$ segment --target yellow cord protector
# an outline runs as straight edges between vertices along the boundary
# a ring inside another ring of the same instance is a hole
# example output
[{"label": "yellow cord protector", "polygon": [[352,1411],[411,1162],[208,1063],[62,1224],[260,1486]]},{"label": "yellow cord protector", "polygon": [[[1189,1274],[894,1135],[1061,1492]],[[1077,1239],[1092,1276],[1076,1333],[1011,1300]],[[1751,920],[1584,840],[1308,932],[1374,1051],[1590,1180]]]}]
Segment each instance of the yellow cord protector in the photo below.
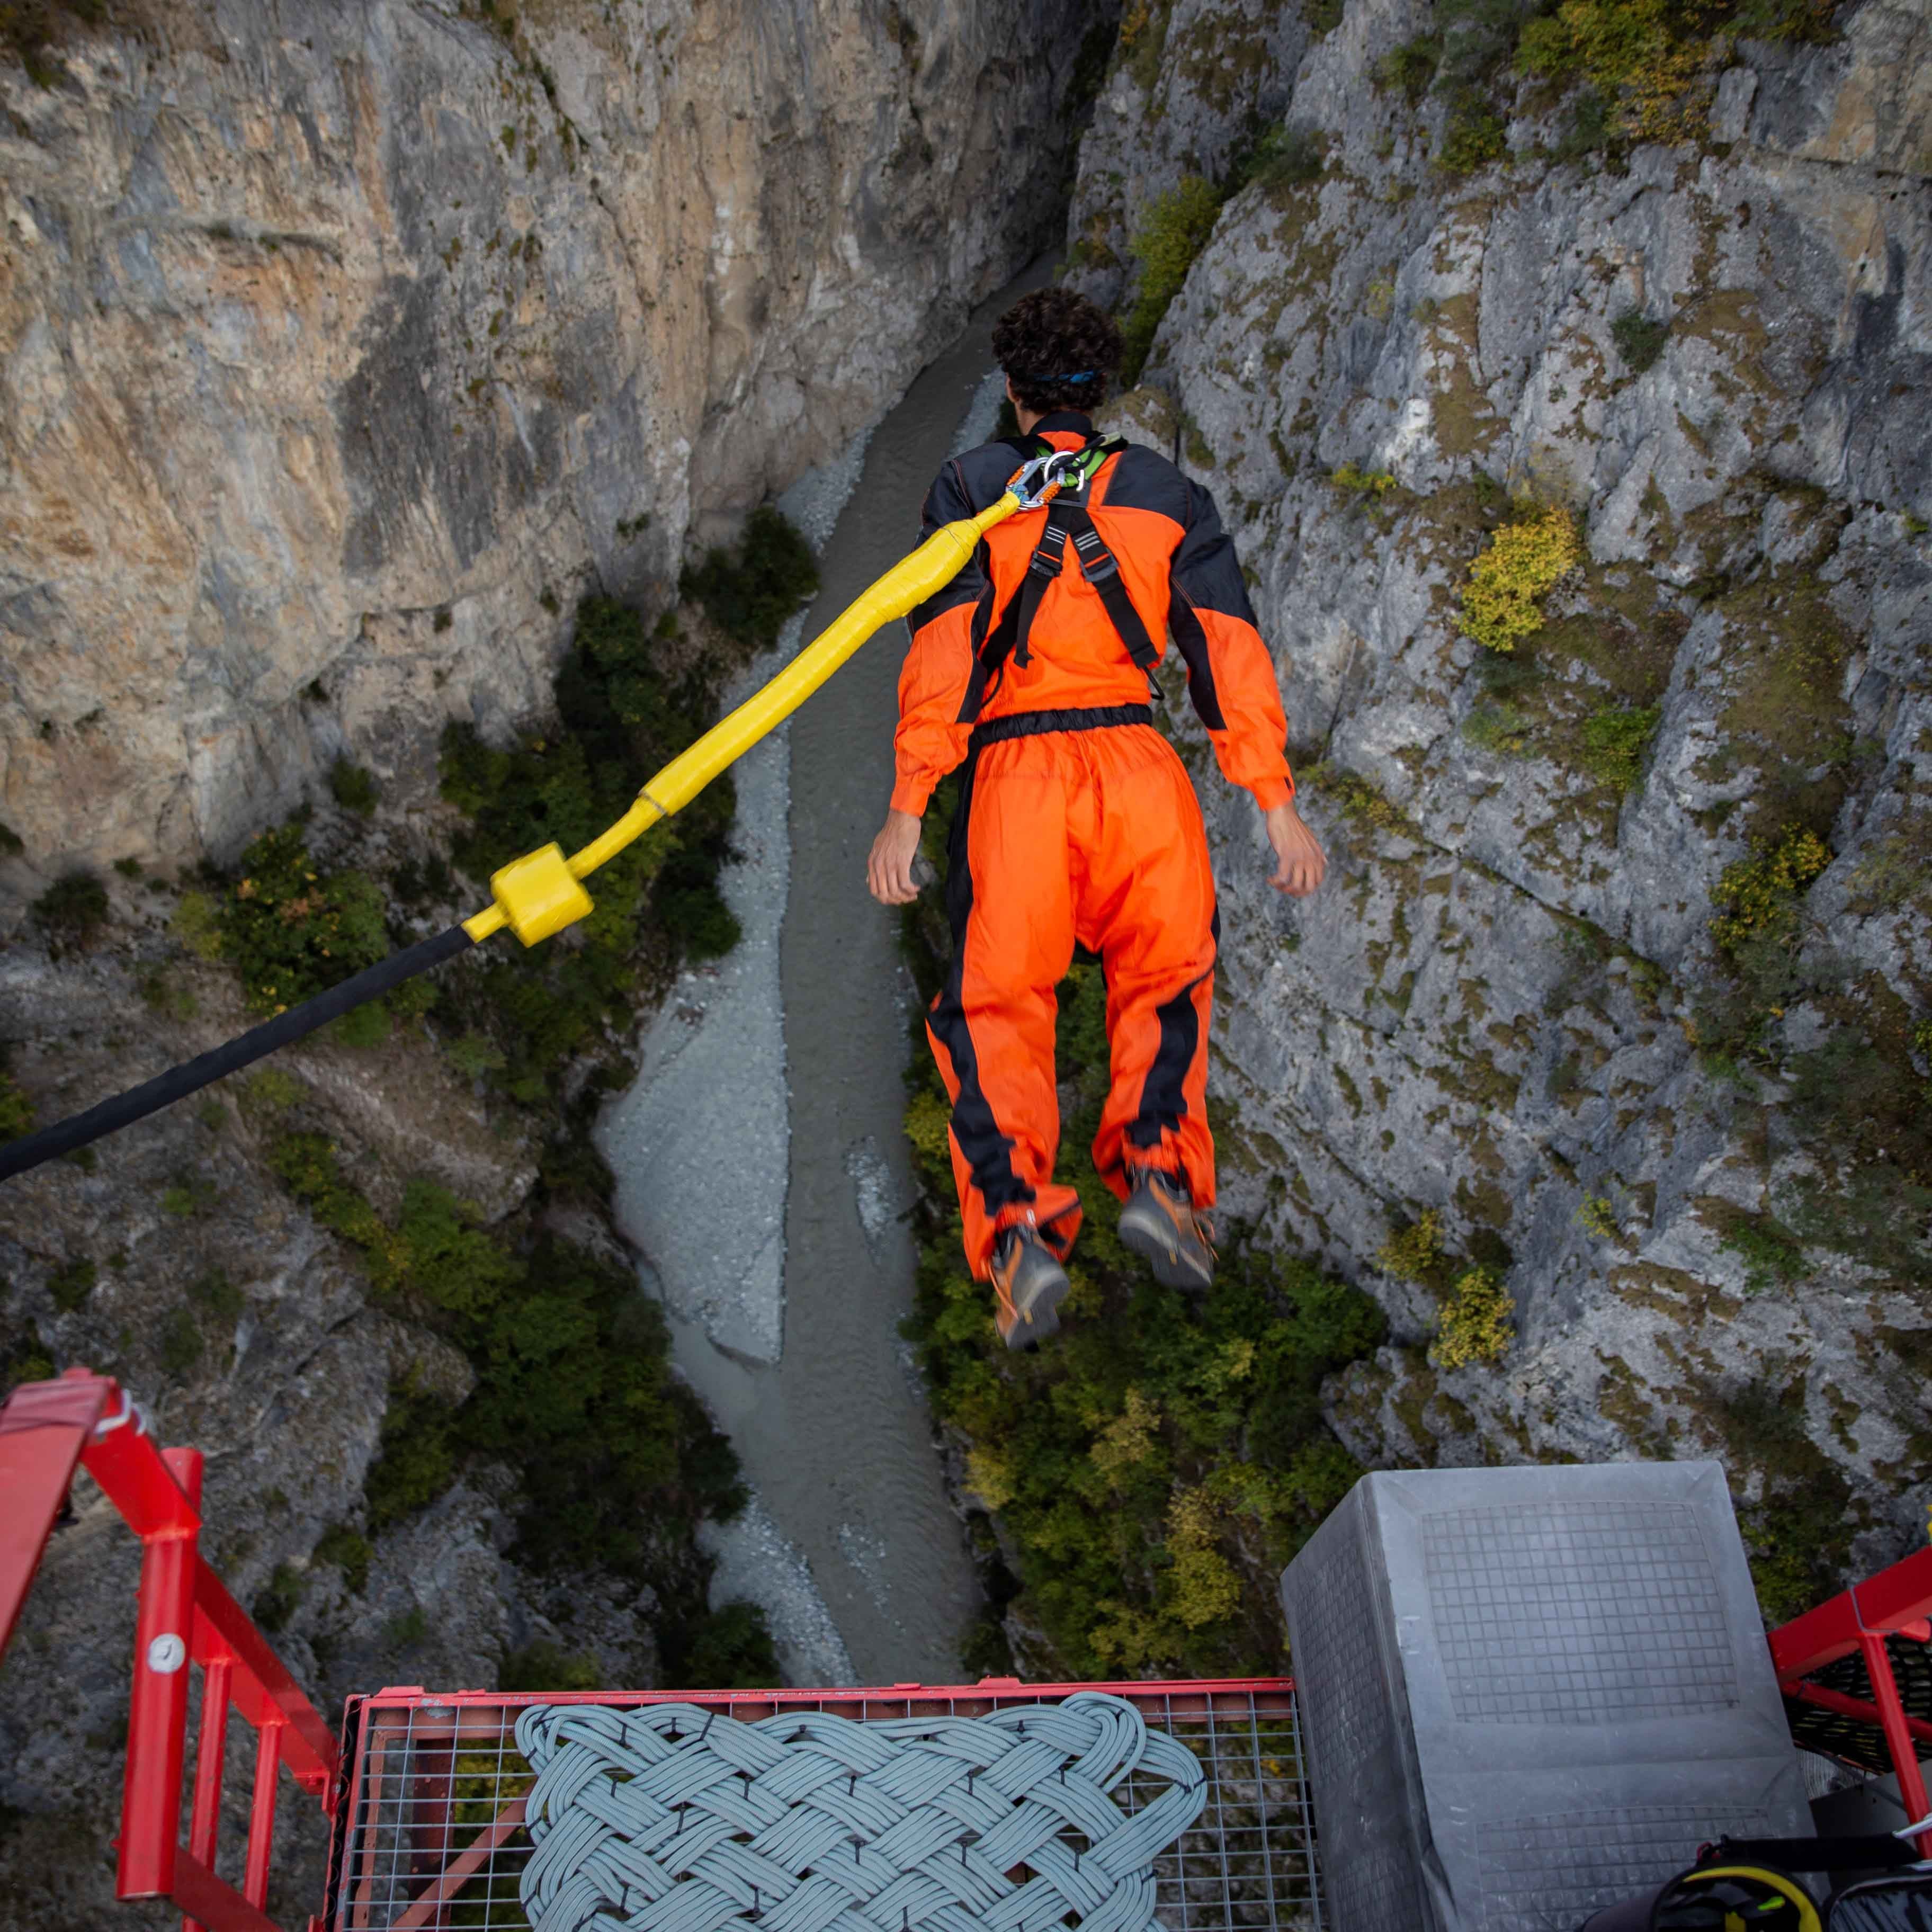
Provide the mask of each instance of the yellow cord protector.
[{"label": "yellow cord protector", "polygon": [[1011,489],[978,516],[945,525],[863,593],[781,673],[648,781],[627,812],[597,838],[567,859],[554,843],[513,862],[491,877],[494,904],[463,922],[472,940],[479,943],[508,925],[527,947],[589,914],[593,903],[580,882],[656,824],[682,808],[710,782],[795,711],[884,625],[905,616],[952,580],[967,564],[984,532],[1028,505]]}]

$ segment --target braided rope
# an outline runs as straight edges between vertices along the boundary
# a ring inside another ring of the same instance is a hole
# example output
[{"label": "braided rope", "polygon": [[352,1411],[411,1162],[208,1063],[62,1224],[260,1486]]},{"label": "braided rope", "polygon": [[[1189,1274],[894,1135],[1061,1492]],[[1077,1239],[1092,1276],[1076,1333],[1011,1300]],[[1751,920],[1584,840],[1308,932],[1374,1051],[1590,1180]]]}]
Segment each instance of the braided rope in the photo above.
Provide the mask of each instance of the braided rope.
[{"label": "braided rope", "polygon": [[[516,1742],[536,1774],[525,1814],[535,1850],[521,1877],[524,1908],[536,1932],[1146,1932],[1156,1909],[1153,1860],[1198,1817],[1206,1798],[1206,1774],[1195,1755],[1118,1697],[1082,1692],[1060,1703],[1009,1708],[976,1719],[942,1717],[861,1723],[818,1713],[784,1713],[747,1724],[679,1703],[623,1711],[592,1705],[531,1706],[518,1718]],[[1168,1780],[1166,1788],[1131,1816],[1110,1796],[1136,1770]]]}]

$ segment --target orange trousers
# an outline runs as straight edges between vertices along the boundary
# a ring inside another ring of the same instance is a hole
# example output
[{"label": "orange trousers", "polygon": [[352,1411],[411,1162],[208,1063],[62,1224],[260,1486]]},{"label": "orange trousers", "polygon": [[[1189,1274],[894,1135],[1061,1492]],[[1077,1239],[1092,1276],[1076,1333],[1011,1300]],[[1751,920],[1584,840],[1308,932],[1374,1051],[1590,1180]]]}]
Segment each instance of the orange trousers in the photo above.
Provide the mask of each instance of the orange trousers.
[{"label": "orange trousers", "polygon": [[951,1150],[962,1210],[966,1252],[976,1278],[986,1279],[996,1236],[1010,1225],[1030,1220],[1064,1260],[1080,1226],[1075,1190],[1052,1180],[1060,1127],[1055,1070],[1056,988],[1070,968],[1076,939],[1102,957],[1107,984],[1111,1084],[1092,1155],[1106,1183],[1124,1198],[1129,1165],[1158,1168],[1184,1178],[1197,1204],[1211,1207],[1215,1197],[1214,1153],[1204,1106],[1218,920],[1202,816],[1189,778],[1172,747],[1149,724],[1045,732],[984,745],[969,754],[952,832],[946,892],[954,949],[947,977],[928,1014],[928,1034],[952,1102]]}]

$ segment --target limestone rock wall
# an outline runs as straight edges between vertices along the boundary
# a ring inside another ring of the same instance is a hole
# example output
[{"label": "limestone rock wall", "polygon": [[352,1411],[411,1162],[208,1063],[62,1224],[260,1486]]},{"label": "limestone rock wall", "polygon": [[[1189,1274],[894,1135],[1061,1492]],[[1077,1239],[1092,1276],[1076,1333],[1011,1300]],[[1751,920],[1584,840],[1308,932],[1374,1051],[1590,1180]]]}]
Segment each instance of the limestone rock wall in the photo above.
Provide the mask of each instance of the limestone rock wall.
[{"label": "limestone rock wall", "polygon": [[[1381,62],[1432,24],[1408,0],[1352,0],[1324,34],[1288,23],[1296,9],[1223,8],[1225,46],[1284,50],[1240,83],[1326,145],[1318,178],[1258,182],[1228,201],[1117,421],[1181,458],[1218,496],[1282,672],[1307,815],[1329,842],[1334,869],[1317,900],[1291,906],[1268,892],[1254,813],[1221,784],[1188,722],[1216,844],[1225,930],[1216,1051],[1234,1202],[1377,1293],[1392,1322],[1390,1346],[1329,1392],[1337,1428],[1372,1463],[1718,1452],[1730,1462],[1761,1568],[1798,1598],[1844,1567],[1887,1560],[1922,1534],[1927,1498],[1928,1159],[1912,1082],[1932,1097],[1932,16],[1906,0],[1843,9],[1831,45],[1733,48],[1698,142],[1561,162],[1562,105],[1522,92],[1502,160],[1456,176],[1437,161],[1448,104],[1388,84]],[[1203,9],[1176,4],[1152,81],[1117,67],[1085,150],[1070,238],[1090,286],[1129,280],[1083,242],[1118,250],[1147,195],[1228,136],[1192,110]],[[1571,511],[1585,555],[1546,602],[1545,629],[1506,662],[1458,634],[1460,588],[1514,493]],[[1831,855],[1748,980],[1710,930],[1726,868],[1806,826]],[[1517,1339],[1500,1365],[1445,1367],[1430,1351],[1447,1292],[1480,1260],[1508,1285]],[[1605,778],[1604,716],[1654,724],[1637,770]],[[1419,1269],[1376,1264],[1390,1234],[1436,1215],[1439,1252]],[[1660,353],[1640,374],[1616,332],[1634,316],[1664,328]],[[1138,172],[1120,158],[1133,129],[1150,129]]]},{"label": "limestone rock wall", "polygon": [[1063,98],[1084,33],[1112,10],[1076,0],[905,0],[854,6],[796,0],[531,0],[508,38],[489,10],[452,0],[209,0],[155,13],[146,34],[71,41],[50,86],[0,66],[0,813],[40,876],[67,862],[224,857],[314,790],[344,749],[393,782],[421,782],[446,718],[501,729],[538,707],[574,599],[587,586],[664,602],[692,538],[708,538],[880,412],[973,302],[1000,284],[1058,222],[1070,135]]}]

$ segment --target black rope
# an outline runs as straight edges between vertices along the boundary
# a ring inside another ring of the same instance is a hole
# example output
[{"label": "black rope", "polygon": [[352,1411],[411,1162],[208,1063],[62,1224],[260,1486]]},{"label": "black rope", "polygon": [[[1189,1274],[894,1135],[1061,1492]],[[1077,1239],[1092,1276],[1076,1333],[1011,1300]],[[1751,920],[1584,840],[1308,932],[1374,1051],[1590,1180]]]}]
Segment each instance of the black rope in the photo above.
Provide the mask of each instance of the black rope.
[{"label": "black rope", "polygon": [[436,936],[409,947],[308,1000],[304,1001],[233,1040],[64,1120],[0,1147],[0,1180],[4,1180],[134,1124],[310,1033],[406,980],[468,949],[475,944],[459,924]]}]

